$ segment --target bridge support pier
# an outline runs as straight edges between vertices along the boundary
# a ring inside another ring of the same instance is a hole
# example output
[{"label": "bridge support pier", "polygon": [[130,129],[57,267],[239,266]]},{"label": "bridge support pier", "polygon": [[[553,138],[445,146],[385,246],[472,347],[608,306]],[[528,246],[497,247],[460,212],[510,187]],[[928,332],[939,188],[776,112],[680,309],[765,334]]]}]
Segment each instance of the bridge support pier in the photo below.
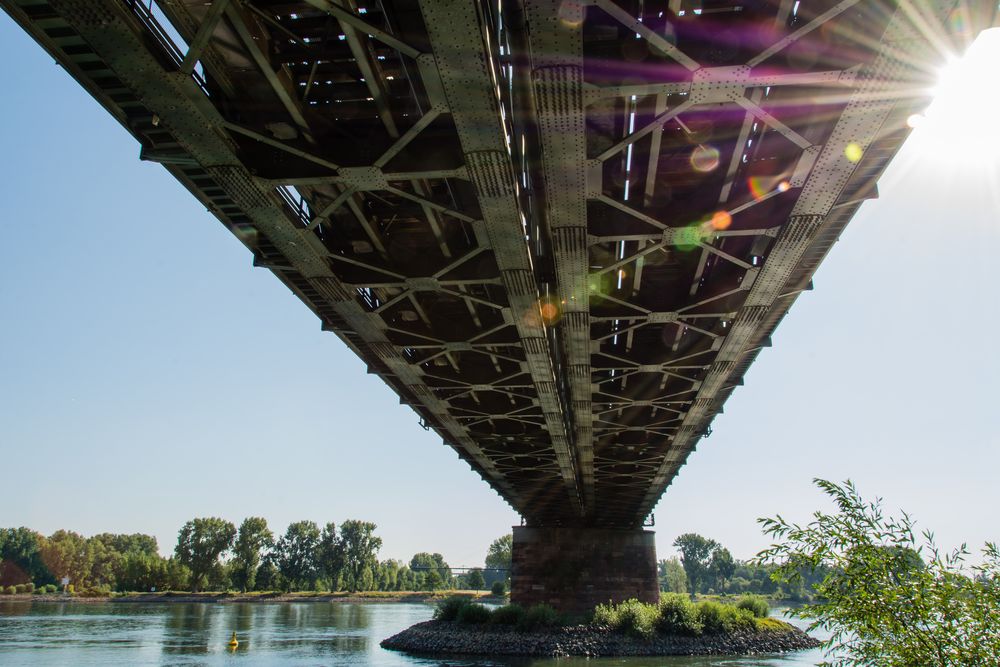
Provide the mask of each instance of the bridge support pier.
[{"label": "bridge support pier", "polygon": [[640,529],[623,530],[596,528],[514,526],[513,531],[511,601],[527,607],[538,603],[546,603],[563,612],[583,612],[591,610],[597,604],[634,598],[647,602],[657,602],[659,598],[654,532]]}]

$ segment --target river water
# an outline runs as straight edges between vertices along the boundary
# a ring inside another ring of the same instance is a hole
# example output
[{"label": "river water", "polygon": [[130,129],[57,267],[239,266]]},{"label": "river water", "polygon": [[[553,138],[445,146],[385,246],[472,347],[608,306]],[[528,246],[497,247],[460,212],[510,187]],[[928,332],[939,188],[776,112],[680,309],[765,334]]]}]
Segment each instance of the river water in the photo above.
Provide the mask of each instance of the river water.
[{"label": "river water", "polygon": [[[167,666],[224,665],[232,667],[330,665],[371,665],[377,667],[397,667],[421,665],[445,665],[449,667],[661,667],[706,667],[713,666],[798,667],[817,664],[823,655],[818,650],[763,657],[706,657],[550,660],[477,658],[463,659],[420,658],[381,649],[379,641],[433,615],[433,608],[428,604],[404,603],[150,604],[118,603],[89,604],[17,601],[0,601],[0,666],[53,666],[162,665]],[[226,645],[233,631],[237,631],[240,644],[234,653]]]}]

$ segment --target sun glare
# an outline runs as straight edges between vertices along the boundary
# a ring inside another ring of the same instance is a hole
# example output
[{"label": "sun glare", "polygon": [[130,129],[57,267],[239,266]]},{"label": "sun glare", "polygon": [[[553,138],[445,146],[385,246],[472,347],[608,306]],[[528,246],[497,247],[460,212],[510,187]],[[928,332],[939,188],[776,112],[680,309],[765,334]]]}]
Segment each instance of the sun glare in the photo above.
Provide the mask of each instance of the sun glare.
[{"label": "sun glare", "polygon": [[1000,47],[1000,28],[993,28],[980,34],[962,57],[955,57],[941,70],[932,102],[924,113],[911,116],[907,122],[914,129],[913,140],[937,152],[937,157],[964,163],[992,162],[1000,159]]}]

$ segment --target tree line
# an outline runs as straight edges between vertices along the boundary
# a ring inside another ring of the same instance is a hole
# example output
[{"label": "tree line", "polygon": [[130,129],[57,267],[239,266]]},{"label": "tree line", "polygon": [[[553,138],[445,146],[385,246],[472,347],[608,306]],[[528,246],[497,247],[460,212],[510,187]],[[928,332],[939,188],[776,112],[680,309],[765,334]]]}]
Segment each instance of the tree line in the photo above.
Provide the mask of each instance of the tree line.
[{"label": "tree line", "polygon": [[676,593],[734,595],[754,594],[800,602],[813,600],[816,586],[828,575],[828,567],[821,563],[811,569],[804,569],[801,576],[778,582],[772,575],[780,569],[776,563],[735,560],[730,551],[715,540],[693,533],[687,533],[677,537],[673,544],[680,552],[681,556],[658,561],[658,574],[661,591]]},{"label": "tree line", "polygon": [[382,542],[374,523],[356,520],[325,524],[322,528],[308,520],[293,522],[277,537],[262,517],[248,517],[238,526],[217,516],[192,519],[181,526],[172,556],[161,557],[155,537],[143,534],[101,534],[89,537],[61,529],[48,537],[25,527],[0,529],[0,589],[32,584],[36,587],[59,585],[65,577],[77,592],[106,593],[113,591],[213,590],[264,591],[419,591],[457,588],[480,589],[505,584],[510,565],[511,535],[496,539],[486,552],[486,569],[475,568],[457,576],[440,553],[417,552],[408,563],[393,559],[378,560]]}]

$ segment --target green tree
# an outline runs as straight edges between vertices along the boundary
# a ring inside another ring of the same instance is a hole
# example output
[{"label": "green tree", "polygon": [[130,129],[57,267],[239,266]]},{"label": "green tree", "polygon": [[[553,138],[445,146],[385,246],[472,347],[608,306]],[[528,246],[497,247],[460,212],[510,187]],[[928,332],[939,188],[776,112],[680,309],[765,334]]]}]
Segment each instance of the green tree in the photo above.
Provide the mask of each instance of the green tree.
[{"label": "green tree", "polygon": [[715,589],[717,593],[723,593],[726,589],[727,584],[732,577],[736,569],[736,564],[729,550],[723,547],[719,546],[712,553],[709,563],[708,572],[708,577],[714,584]]},{"label": "green tree", "polygon": [[437,569],[430,569],[422,572],[422,587],[427,590],[431,591],[440,589],[444,587],[444,582]]},{"label": "green tree", "polygon": [[694,533],[686,533],[676,538],[672,545],[681,551],[681,562],[688,580],[688,587],[692,596],[702,591],[703,585],[707,582],[712,555],[719,546],[717,542]]},{"label": "green tree", "polygon": [[819,601],[798,608],[793,613],[832,634],[826,644],[832,665],[901,667],[920,666],[959,667],[994,664],[1000,652],[1000,553],[994,543],[985,545],[982,565],[967,567],[964,562],[970,554],[964,545],[951,553],[940,553],[930,532],[925,531],[918,543],[912,519],[904,513],[901,518],[885,517],[879,500],[864,502],[850,480],[841,485],[818,479],[813,482],[837,504],[835,514],[814,513],[812,521],[802,527],[780,517],[760,519],[764,532],[779,541],[757,556],[757,562],[778,563],[773,575],[780,581],[800,581],[803,573],[828,565],[824,579],[816,587]]},{"label": "green tree", "polygon": [[179,531],[175,554],[178,562],[190,570],[190,584],[192,591],[197,592],[212,570],[217,567],[220,556],[232,546],[236,533],[236,527],[231,523],[215,516],[206,518],[197,518],[187,522]]},{"label": "green tree", "polygon": [[342,568],[345,583],[349,590],[354,591],[360,590],[373,585],[374,571],[377,565],[377,555],[382,545],[382,539],[373,535],[376,528],[375,523],[352,520],[347,520],[342,523],[340,530],[340,540],[343,557]]},{"label": "green tree", "polygon": [[493,541],[489,547],[485,560],[486,568],[503,570],[505,573],[505,579],[509,579],[512,562],[512,550],[513,538],[512,534],[506,534]]},{"label": "green tree", "polygon": [[94,561],[94,547],[81,535],[71,531],[59,530],[47,538],[39,540],[39,548],[40,556],[46,567],[53,577],[59,580],[65,577],[78,588],[89,585],[91,573]]},{"label": "green tree", "polygon": [[0,585],[6,586],[32,582],[38,584],[54,583],[55,581],[42,560],[40,550],[40,542],[44,539],[40,534],[25,527],[0,529]]},{"label": "green tree", "polygon": [[277,566],[287,585],[290,590],[299,590],[312,587],[317,576],[316,550],[320,542],[320,530],[315,522],[306,520],[290,524],[276,546]]},{"label": "green tree", "polygon": [[286,587],[276,563],[277,557],[274,552],[270,552],[264,556],[256,574],[255,583],[255,590],[268,591],[282,590]]},{"label": "green tree", "polygon": [[[411,570],[424,573],[425,577],[424,585],[430,590],[435,590],[449,586],[452,576],[450,567],[444,560],[440,553],[419,552],[412,557],[409,565]],[[436,576],[429,578],[432,571]]]},{"label": "green tree", "polygon": [[668,559],[660,560],[658,564],[658,570],[660,590],[665,592],[682,593],[687,593],[687,577],[683,567],[679,559],[674,557]]},{"label": "green tree", "polygon": [[485,588],[486,584],[482,569],[478,568],[473,568],[468,574],[466,580],[466,585],[473,590],[481,590]]},{"label": "green tree", "polygon": [[316,559],[319,572],[329,583],[330,590],[334,591],[338,590],[344,563],[344,553],[342,543],[334,522],[329,522],[324,527],[316,553]]},{"label": "green tree", "polygon": [[256,574],[261,562],[263,551],[272,547],[274,543],[273,534],[268,527],[266,519],[259,517],[248,517],[240,525],[233,549],[233,557],[231,563],[231,576],[233,584],[242,591],[253,590],[255,586]]}]

